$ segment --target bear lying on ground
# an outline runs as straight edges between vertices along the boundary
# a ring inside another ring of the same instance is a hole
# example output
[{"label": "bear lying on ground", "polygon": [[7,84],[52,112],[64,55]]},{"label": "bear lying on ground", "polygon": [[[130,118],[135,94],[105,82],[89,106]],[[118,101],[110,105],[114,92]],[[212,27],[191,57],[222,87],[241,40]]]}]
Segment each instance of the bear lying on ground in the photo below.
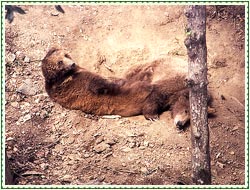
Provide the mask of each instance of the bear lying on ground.
[{"label": "bear lying on ground", "polygon": [[[181,89],[184,84],[182,81],[187,74],[183,73],[181,74],[177,74],[175,78],[165,79],[167,76],[165,72],[168,68],[167,69],[166,65],[162,64],[162,60],[157,60],[149,64],[141,65],[132,68],[132,71],[126,74],[125,78],[135,80],[141,80],[146,81],[153,84],[156,83],[156,84],[160,84],[159,79],[159,78],[163,78],[162,82],[167,82],[168,86],[171,87],[175,85],[178,85],[181,81],[180,86],[182,87],[177,87],[177,89]],[[170,105],[171,115],[174,120],[174,124],[180,129],[182,129],[189,122],[190,118],[190,112],[189,93],[189,89],[184,87],[184,89],[179,92],[175,94],[177,99],[173,99],[173,101]],[[208,116],[215,116],[213,115],[216,111],[215,109],[211,107],[212,101],[212,96],[210,92],[208,92]],[[162,85],[159,86],[165,86],[164,87],[167,91],[166,86],[162,84]]]},{"label": "bear lying on ground", "polygon": [[[109,115],[132,116],[143,114],[146,119],[153,120],[158,119],[158,115],[165,110],[172,109],[172,113],[174,114],[179,112],[178,104],[179,99],[182,99],[189,92],[185,84],[185,75],[179,75],[166,79],[161,80],[154,83],[150,83],[154,74],[154,69],[157,65],[157,62],[148,67],[139,67],[137,71],[134,70],[127,74],[125,78],[119,78],[107,79],[78,66],[72,59],[69,54],[63,50],[55,48],[52,48],[42,61],[42,71],[45,78],[45,87],[48,94],[51,99],[66,108],[71,109],[81,110],[86,113],[100,115]],[[175,121],[175,125],[184,125],[189,118],[189,111],[187,113],[187,119],[179,121]],[[185,109],[189,110],[189,107],[185,103]]]}]

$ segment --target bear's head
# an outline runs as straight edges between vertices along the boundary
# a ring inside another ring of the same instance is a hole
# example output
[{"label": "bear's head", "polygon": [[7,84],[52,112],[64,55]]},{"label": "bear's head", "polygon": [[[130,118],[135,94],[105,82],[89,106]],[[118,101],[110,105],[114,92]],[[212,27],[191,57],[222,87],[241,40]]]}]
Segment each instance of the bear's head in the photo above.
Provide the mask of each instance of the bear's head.
[{"label": "bear's head", "polygon": [[76,64],[75,63],[71,58],[69,54],[63,50],[56,48],[51,48],[47,54],[42,61],[42,71],[44,76],[47,83],[52,83],[58,80],[60,80],[66,75],[70,75],[70,74],[75,72],[77,68]]},{"label": "bear's head", "polygon": [[180,129],[183,129],[185,125],[190,119],[190,115],[189,100],[189,95],[188,91],[183,91],[185,92],[182,92],[178,99],[175,103],[172,108],[172,116],[174,120],[174,124]]}]

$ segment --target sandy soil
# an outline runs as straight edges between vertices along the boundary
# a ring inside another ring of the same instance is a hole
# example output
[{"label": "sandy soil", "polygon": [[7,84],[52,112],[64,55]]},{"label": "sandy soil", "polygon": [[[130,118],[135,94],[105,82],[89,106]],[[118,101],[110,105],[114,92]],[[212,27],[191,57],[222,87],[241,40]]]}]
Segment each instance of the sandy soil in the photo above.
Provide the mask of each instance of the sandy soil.
[{"label": "sandy soil", "polygon": [[[186,21],[183,11],[184,6],[136,5],[102,5],[68,6],[64,5],[64,14],[57,11],[54,6],[20,6],[27,14],[14,13],[14,20],[11,24],[6,21],[5,25],[6,45],[6,70],[5,74],[6,88],[5,125],[7,154],[16,177],[16,184],[77,184],[113,184],[132,185],[136,184],[145,185],[192,184],[191,175],[191,156],[190,127],[183,131],[179,131],[175,128],[170,112],[164,112],[160,117],[160,121],[153,122],[145,120],[143,116],[115,119],[109,119],[85,114],[80,111],[68,110],[50,100],[44,89],[44,80],[41,70],[41,61],[50,47],[57,45],[70,51],[74,60],[87,69],[105,76],[121,76],[132,66],[146,63],[162,58],[169,60],[165,63],[171,66],[169,73],[174,76],[179,70],[187,70],[187,56],[184,44],[185,34],[184,29]],[[213,106],[217,111],[215,117],[209,119],[212,174],[212,184],[237,184],[241,185],[245,183],[245,89],[244,20],[240,14],[232,15],[225,9],[215,12],[215,7],[208,7],[207,33],[209,88],[213,95]]]}]

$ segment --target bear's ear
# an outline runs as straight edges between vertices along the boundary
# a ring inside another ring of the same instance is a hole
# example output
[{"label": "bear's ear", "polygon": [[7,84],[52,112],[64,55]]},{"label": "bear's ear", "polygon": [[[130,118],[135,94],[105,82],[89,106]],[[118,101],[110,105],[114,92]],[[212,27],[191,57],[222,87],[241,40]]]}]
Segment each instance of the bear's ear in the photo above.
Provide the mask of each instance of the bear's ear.
[{"label": "bear's ear", "polygon": [[59,50],[58,48],[52,47],[48,52],[46,56],[47,57],[51,56],[53,53]]}]

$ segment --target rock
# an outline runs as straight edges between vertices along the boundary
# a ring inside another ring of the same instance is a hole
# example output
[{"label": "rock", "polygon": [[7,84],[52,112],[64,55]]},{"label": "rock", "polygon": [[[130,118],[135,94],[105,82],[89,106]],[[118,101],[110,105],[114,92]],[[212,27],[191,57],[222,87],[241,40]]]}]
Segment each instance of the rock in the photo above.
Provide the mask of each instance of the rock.
[{"label": "rock", "polygon": [[49,165],[50,164],[45,163],[41,163],[43,164],[40,164],[41,169],[44,170],[48,169]]},{"label": "rock", "polygon": [[117,143],[117,140],[112,138],[108,138],[104,141],[111,146]]},{"label": "rock", "polygon": [[69,159],[68,163],[72,162],[70,163],[74,164],[76,160],[77,161],[83,160],[81,158],[81,155],[77,154],[69,154],[68,156],[67,154],[68,161]]},{"label": "rock", "polygon": [[106,158],[114,154],[112,153],[114,152],[110,152],[106,154],[102,157],[105,158]]},{"label": "rock", "polygon": [[14,62],[16,58],[16,55],[14,54],[10,54],[6,56],[6,62]]},{"label": "rock", "polygon": [[98,139],[97,137],[96,144],[99,144],[104,141],[104,138],[100,136]]},{"label": "rock", "polygon": [[61,178],[62,181],[67,182],[71,182],[72,180],[72,176],[70,175],[66,175],[68,174],[65,175],[62,177]]},{"label": "rock", "polygon": [[217,165],[221,168],[223,169],[225,165],[225,164],[222,163],[217,161]]},{"label": "rock", "polygon": [[17,152],[18,150],[15,146],[13,149],[14,152]]},{"label": "rock", "polygon": [[129,147],[122,147],[121,150],[123,152],[130,152],[132,149]]},{"label": "rock", "polygon": [[22,176],[36,175],[44,175],[44,173],[39,172],[34,170],[34,172],[32,169],[31,171],[27,171],[22,174]]},{"label": "rock", "polygon": [[87,153],[85,153],[84,156],[84,158],[87,158],[91,156]]},{"label": "rock", "polygon": [[24,55],[21,51],[16,51],[15,54],[18,59],[23,60],[25,56]]},{"label": "rock", "polygon": [[17,102],[11,102],[10,105],[15,108],[20,108],[19,103]]},{"label": "rock", "polygon": [[16,91],[19,93],[26,95],[31,95],[29,96],[37,95],[35,94],[39,91],[38,90],[37,86],[34,86],[32,81],[30,80],[32,79],[26,79],[17,89]]},{"label": "rock", "polygon": [[69,136],[69,137],[62,138],[62,139],[61,141],[62,145],[66,145],[73,144],[75,142],[75,138],[73,136]]},{"label": "rock", "polygon": [[151,148],[155,147],[153,146],[155,145],[150,143],[149,146]]},{"label": "rock", "polygon": [[95,146],[94,149],[95,152],[100,153],[104,151],[109,148],[110,148],[110,145],[106,144],[105,142],[101,142],[101,143]]},{"label": "rock", "polygon": [[21,118],[23,123],[31,119],[31,114],[29,114],[25,115],[25,116]]},{"label": "rock", "polygon": [[218,159],[220,157],[221,153],[220,152],[216,155],[216,159]]},{"label": "rock", "polygon": [[51,16],[58,16],[60,14],[57,12],[51,12]]},{"label": "rock", "polygon": [[15,139],[13,137],[10,137],[6,138],[6,141],[13,141]]},{"label": "rock", "polygon": [[236,153],[234,151],[230,151],[230,154],[233,155]]},{"label": "rock", "polygon": [[43,119],[47,118],[49,114],[48,111],[44,110],[41,110],[41,113],[40,111],[39,116]]},{"label": "rock", "polygon": [[148,170],[146,167],[143,167],[140,169],[141,173],[142,173],[146,175],[147,175],[149,171]]},{"label": "rock", "polygon": [[101,134],[99,133],[97,133],[92,136],[96,137],[101,136]]},{"label": "rock", "polygon": [[137,145],[136,144],[135,142],[131,142],[127,145],[131,148],[133,148]]},{"label": "rock", "polygon": [[57,144],[54,149],[54,150],[56,153],[56,154],[60,153],[58,154],[63,154],[64,152],[64,146],[60,144]]},{"label": "rock", "polygon": [[145,147],[148,147],[149,146],[149,142],[148,141],[144,141],[144,143],[143,143]]},{"label": "rock", "polygon": [[238,126],[234,126],[232,130],[232,132],[233,132],[239,129],[239,127]]},{"label": "rock", "polygon": [[29,63],[30,62],[30,58],[26,56],[25,55],[24,60],[25,63]]},{"label": "rock", "polygon": [[143,150],[147,147],[143,146],[140,146],[139,149],[141,150]]}]

